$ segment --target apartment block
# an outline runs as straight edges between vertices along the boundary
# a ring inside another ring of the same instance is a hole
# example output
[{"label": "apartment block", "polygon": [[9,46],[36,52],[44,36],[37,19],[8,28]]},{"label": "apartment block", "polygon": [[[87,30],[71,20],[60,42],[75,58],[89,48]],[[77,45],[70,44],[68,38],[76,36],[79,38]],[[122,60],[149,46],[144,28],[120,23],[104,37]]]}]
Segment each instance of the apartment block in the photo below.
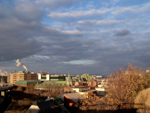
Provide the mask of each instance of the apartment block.
[{"label": "apartment block", "polygon": [[37,80],[38,78],[37,79],[37,74],[35,73],[23,73],[19,72],[17,73],[13,73],[9,75],[9,82],[13,84],[15,84],[16,81],[20,81],[33,80]]}]

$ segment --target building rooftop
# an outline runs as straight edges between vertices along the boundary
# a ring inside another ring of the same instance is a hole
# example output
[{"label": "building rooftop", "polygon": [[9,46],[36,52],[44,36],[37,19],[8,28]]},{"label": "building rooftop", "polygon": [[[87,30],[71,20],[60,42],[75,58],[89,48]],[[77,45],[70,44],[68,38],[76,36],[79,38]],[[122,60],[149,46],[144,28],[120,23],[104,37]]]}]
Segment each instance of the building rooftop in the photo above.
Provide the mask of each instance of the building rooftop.
[{"label": "building rooftop", "polygon": [[84,98],[81,94],[77,93],[67,93],[63,95],[66,96],[72,100],[77,103],[79,100],[84,99]]},{"label": "building rooftop", "polygon": [[17,73],[31,73],[28,71],[20,71]]},{"label": "building rooftop", "polygon": [[28,109],[26,113],[38,113],[40,109],[39,108],[37,105],[31,105],[29,109]]},{"label": "building rooftop", "polygon": [[28,109],[26,113],[39,113],[39,110],[43,111],[49,108],[52,108],[56,106],[50,99],[49,101],[47,101],[41,102],[36,105],[31,105],[29,109]]},{"label": "building rooftop", "polygon": [[46,109],[51,108],[57,106],[50,100],[48,101],[46,101],[38,103],[38,106],[40,110],[44,111]]},{"label": "building rooftop", "polygon": [[41,81],[35,81],[30,80],[26,81],[16,81],[15,84],[30,84],[37,83],[41,83]]},{"label": "building rooftop", "polygon": [[49,85],[52,85],[54,87],[61,87],[59,86],[63,87],[67,86],[66,81],[45,81],[39,84],[37,84],[36,83],[35,88],[45,88]]}]

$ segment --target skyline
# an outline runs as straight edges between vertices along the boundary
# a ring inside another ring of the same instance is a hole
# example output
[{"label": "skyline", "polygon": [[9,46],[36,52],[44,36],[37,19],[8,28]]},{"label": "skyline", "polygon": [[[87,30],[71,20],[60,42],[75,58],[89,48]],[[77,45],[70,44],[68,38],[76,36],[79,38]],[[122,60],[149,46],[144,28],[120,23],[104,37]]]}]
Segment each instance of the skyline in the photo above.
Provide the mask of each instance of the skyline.
[{"label": "skyline", "polygon": [[127,66],[129,62],[135,66],[146,68],[150,67],[150,18],[150,1],[146,0],[81,0],[43,0],[1,0],[0,5],[0,69],[4,67],[6,71],[11,73],[16,70],[19,71],[24,69],[21,67],[16,67],[15,64],[16,60],[18,59],[27,66],[28,70],[32,72],[38,72],[43,71],[51,73],[68,73],[69,68],[72,75],[73,74],[84,74],[82,73],[97,74],[108,75],[116,71],[118,68]]}]

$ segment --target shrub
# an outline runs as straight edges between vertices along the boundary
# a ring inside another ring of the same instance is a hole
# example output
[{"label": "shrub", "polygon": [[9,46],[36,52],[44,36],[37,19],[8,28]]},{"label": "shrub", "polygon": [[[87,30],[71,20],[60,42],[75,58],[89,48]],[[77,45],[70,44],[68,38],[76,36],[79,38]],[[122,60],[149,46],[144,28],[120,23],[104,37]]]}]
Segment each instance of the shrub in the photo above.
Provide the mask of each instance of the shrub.
[{"label": "shrub", "polygon": [[140,92],[139,93],[136,97],[134,102],[136,103],[134,104],[142,104],[147,106],[150,107],[150,88],[143,90]]},{"label": "shrub", "polygon": [[137,108],[139,109],[137,111],[140,113],[144,113],[142,112],[149,113],[150,111],[149,107],[150,109],[150,88],[143,90],[140,92],[139,93],[136,97],[134,103],[135,101],[135,103],[134,107]]}]

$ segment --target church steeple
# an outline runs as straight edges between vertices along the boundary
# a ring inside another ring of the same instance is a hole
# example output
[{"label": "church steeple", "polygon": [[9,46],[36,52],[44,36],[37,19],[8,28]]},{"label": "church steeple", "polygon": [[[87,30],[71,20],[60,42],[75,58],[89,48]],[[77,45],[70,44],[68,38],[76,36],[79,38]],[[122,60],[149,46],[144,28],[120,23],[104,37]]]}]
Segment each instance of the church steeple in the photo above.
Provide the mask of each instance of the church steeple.
[{"label": "church steeple", "polygon": [[67,82],[68,87],[69,86],[72,86],[73,85],[72,82],[72,78],[70,74],[70,69],[68,72],[68,77],[66,78]]},{"label": "church steeple", "polygon": [[68,80],[69,82],[73,80],[72,79],[70,75],[70,69],[68,72],[67,82]]},{"label": "church steeple", "polygon": [[68,76],[70,76],[70,69],[68,72]]}]

